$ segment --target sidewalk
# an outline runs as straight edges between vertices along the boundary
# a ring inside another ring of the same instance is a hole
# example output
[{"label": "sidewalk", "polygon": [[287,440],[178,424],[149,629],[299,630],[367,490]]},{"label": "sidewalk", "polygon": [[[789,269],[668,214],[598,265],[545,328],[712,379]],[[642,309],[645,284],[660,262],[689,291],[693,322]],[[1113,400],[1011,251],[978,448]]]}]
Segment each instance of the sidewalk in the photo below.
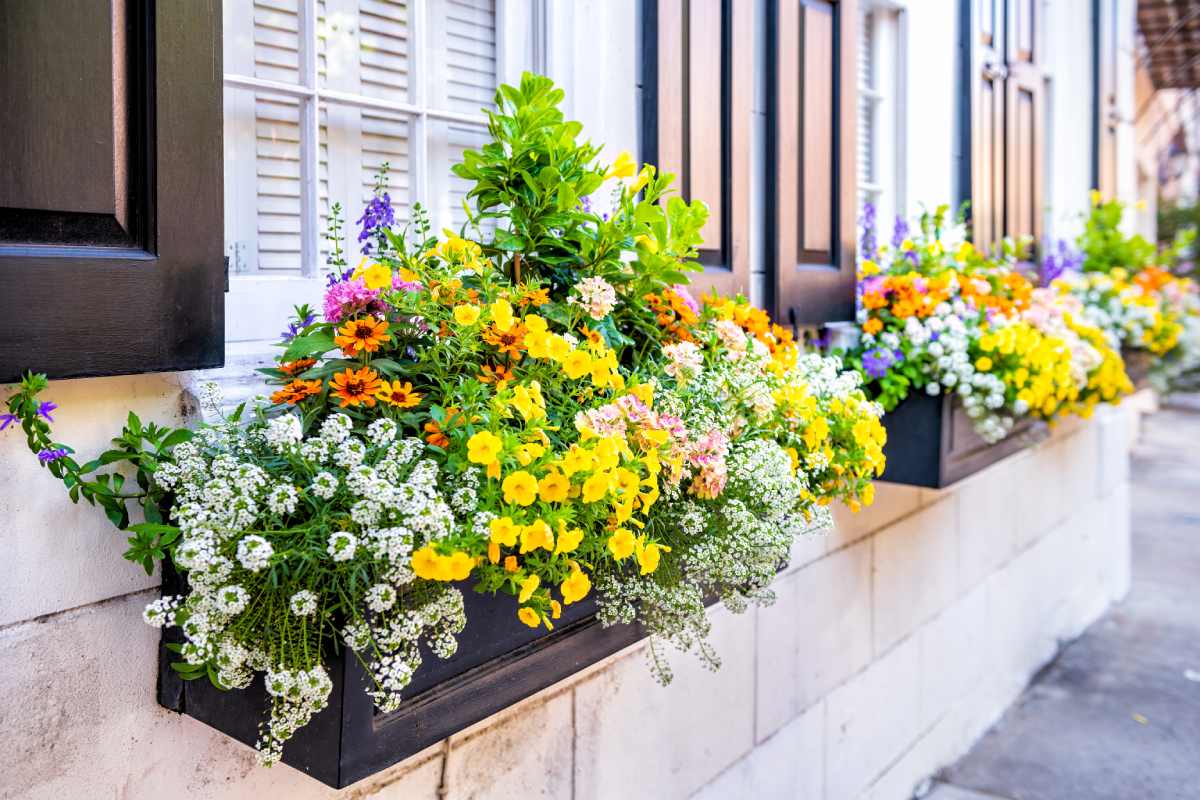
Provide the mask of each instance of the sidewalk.
[{"label": "sidewalk", "polygon": [[1132,464],[1133,581],[1129,596],[1048,665],[1010,711],[962,760],[942,772],[926,800],[1164,800],[1200,797],[1200,413],[1181,410],[1186,402],[1146,418]]}]

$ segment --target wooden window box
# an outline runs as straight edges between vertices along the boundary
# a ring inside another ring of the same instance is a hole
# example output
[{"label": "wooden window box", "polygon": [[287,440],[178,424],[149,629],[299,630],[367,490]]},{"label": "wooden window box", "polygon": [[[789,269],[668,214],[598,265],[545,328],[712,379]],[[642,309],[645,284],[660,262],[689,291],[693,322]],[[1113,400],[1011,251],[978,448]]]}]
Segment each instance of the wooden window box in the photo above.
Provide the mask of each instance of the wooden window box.
[{"label": "wooden window box", "polygon": [[[400,709],[387,715],[378,711],[367,693],[370,678],[354,655],[343,648],[326,663],[333,685],[328,705],[284,745],[283,762],[332,787],[342,788],[382,770],[603,659],[646,636],[639,625],[601,626],[595,616],[594,595],[566,607],[553,632],[532,629],[519,622],[511,597],[479,594],[463,583],[467,626],[459,636],[456,656],[444,661],[423,647],[424,662],[417,671]],[[246,690],[219,691],[206,679],[184,681],[168,665],[178,657],[161,646],[157,701],[164,707],[192,717],[252,747],[257,740],[259,723],[266,719],[269,702],[260,674]],[[182,590],[179,576],[164,568],[163,592],[170,595]],[[163,644],[183,641],[176,628],[164,631]]]},{"label": "wooden window box", "polygon": [[984,469],[1005,457],[1048,437],[1048,428],[1044,422],[1029,420],[1019,421],[1008,437],[994,444],[988,444],[976,433],[971,419],[954,396],[930,396],[922,392],[913,394],[882,418],[888,437],[884,452],[888,464],[880,480],[930,488],[943,488]]},{"label": "wooden window box", "polygon": [[1137,390],[1146,388],[1150,385],[1149,376],[1155,357],[1146,350],[1122,348],[1121,354],[1124,361],[1127,374]]}]

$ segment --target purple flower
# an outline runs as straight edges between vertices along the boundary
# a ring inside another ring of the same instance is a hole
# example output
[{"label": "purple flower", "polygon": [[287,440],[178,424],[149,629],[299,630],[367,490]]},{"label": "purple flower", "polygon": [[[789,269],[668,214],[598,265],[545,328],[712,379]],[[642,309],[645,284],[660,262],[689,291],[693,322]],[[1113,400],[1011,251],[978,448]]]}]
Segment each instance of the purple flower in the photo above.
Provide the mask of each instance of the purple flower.
[{"label": "purple flower", "polygon": [[11,425],[16,423],[19,419],[16,415],[9,413],[0,414],[0,431],[4,430]]},{"label": "purple flower", "polygon": [[592,214],[592,203],[590,195],[585,195],[580,198],[578,203],[577,208],[584,213],[588,214]]},{"label": "purple flower", "polygon": [[390,195],[385,191],[382,196],[376,195],[368,203],[362,215],[356,222],[363,227],[357,240],[365,243],[361,249],[364,254],[369,253],[371,249],[371,244],[369,240],[373,235],[377,235],[394,223],[394,211],[391,204]]},{"label": "purple flower", "polygon": [[898,216],[895,219],[891,243],[892,248],[899,248],[903,241],[908,237],[909,231],[909,225],[902,217]]},{"label": "purple flower", "polygon": [[48,464],[53,462],[68,455],[68,451],[63,448],[57,448],[53,449],[44,449],[38,453],[39,461],[43,464]]},{"label": "purple flower", "polygon": [[1047,286],[1066,272],[1079,270],[1083,261],[1083,254],[1075,250],[1064,240],[1059,239],[1057,243],[1056,249],[1047,253],[1043,261],[1041,272],[1042,285]]},{"label": "purple flower", "polygon": [[872,203],[868,202],[863,205],[863,211],[859,221],[862,231],[860,243],[860,258],[869,259],[874,258],[877,251],[877,240],[876,209]]},{"label": "purple flower", "polygon": [[298,335],[299,331],[311,324],[315,319],[315,314],[310,313],[303,319],[289,324],[287,329],[280,334],[284,342],[290,342]]},{"label": "purple flower", "polygon": [[349,268],[342,272],[332,272],[327,275],[327,287],[331,287],[336,284],[348,281],[354,272],[354,268]]},{"label": "purple flower", "polygon": [[876,348],[865,353],[862,358],[863,368],[872,379],[882,378],[892,366],[903,361],[904,357],[903,352],[899,349],[890,350],[883,348]]},{"label": "purple flower", "polygon": [[52,422],[54,421],[50,413],[58,408],[57,404],[56,404],[51,401],[42,401],[39,405],[37,411],[37,415],[44,417],[47,421]]}]

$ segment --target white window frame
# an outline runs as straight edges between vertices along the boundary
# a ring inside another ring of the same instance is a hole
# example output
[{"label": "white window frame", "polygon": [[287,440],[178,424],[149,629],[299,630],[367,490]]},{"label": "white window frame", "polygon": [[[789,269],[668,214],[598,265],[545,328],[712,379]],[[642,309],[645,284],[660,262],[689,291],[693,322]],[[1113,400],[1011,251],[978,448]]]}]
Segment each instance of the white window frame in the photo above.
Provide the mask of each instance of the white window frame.
[{"label": "white window frame", "polygon": [[889,237],[892,219],[906,214],[906,127],[904,118],[907,102],[907,13],[903,3],[884,0],[865,0],[862,7],[862,22],[872,26],[874,76],[859,75],[860,102],[869,103],[874,139],[871,143],[874,170],[873,181],[861,180],[859,187],[863,198],[875,204],[881,240]]},{"label": "white window frame", "polygon": [[[299,117],[299,161],[300,275],[275,275],[236,271],[237,252],[230,252],[230,284],[226,313],[226,342],[261,342],[285,326],[285,318],[294,304],[318,302],[324,282],[320,265],[321,211],[319,197],[321,135],[319,113],[323,105],[382,111],[404,116],[408,119],[409,165],[409,202],[430,206],[429,143],[429,122],[452,122],[485,129],[487,119],[482,115],[437,108],[430,94],[429,4],[439,0],[410,0],[410,39],[409,68],[413,102],[400,102],[322,87],[318,79],[319,37],[317,0],[298,0],[298,28],[299,82],[294,84],[226,71],[223,76],[224,88],[258,92],[298,100]],[[496,0],[496,70],[498,83],[517,81],[523,69],[545,70],[547,0]],[[357,202],[357,198],[341,198],[347,223],[351,225],[358,212],[345,204]],[[357,259],[357,249],[347,253],[347,260]]]}]

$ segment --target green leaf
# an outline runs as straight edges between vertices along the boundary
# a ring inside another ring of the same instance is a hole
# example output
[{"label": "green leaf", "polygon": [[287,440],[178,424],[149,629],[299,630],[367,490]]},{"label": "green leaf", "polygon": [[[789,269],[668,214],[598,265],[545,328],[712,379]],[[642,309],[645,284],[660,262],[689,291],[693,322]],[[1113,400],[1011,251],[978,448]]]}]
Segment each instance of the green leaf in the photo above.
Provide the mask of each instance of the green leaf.
[{"label": "green leaf", "polygon": [[334,335],[331,330],[320,330],[310,334],[294,338],[287,348],[282,359],[286,361],[291,361],[301,358],[323,354],[335,348]]}]

